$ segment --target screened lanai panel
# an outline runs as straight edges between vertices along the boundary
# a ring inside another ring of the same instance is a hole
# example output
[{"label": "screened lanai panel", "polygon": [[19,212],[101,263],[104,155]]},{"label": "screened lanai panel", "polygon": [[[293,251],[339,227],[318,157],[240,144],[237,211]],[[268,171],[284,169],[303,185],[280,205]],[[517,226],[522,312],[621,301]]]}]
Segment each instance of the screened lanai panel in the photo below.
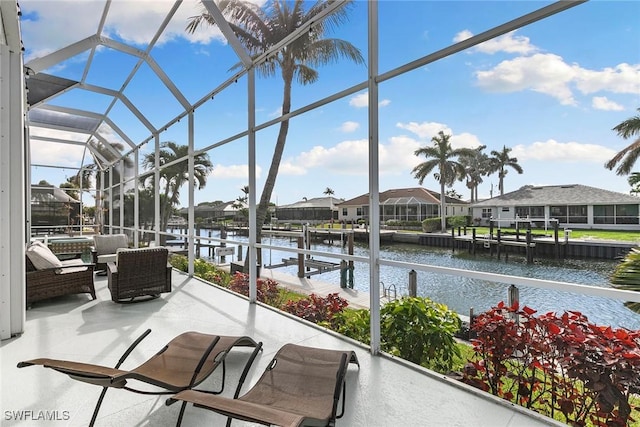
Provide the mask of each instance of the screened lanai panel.
[{"label": "screened lanai panel", "polygon": [[[427,55],[431,54],[463,40],[548,5],[552,3],[551,1],[530,2],[501,2],[498,8],[488,8],[484,2],[466,1],[403,1],[391,2],[383,1],[379,3],[379,32],[380,54],[379,62],[380,72],[384,73]],[[518,31],[502,41],[517,48],[518,43],[522,48],[523,41],[519,38],[523,35]],[[490,54],[498,52],[501,45],[491,40],[480,49]],[[397,47],[402,43],[402,49]]]},{"label": "screened lanai panel", "polygon": [[70,90],[65,92],[62,92],[54,98],[49,100],[47,104],[58,106],[63,106],[69,108],[92,112],[98,114],[103,114],[106,110],[112,101],[114,97],[103,94],[83,89],[79,87],[75,87]]},{"label": "screened lanai panel", "polygon": [[[133,144],[137,146],[144,140],[148,139],[152,134],[154,127],[150,129],[147,126],[146,118],[144,117],[139,118],[133,112],[137,110],[132,110],[118,99],[109,112],[109,117],[116,127],[117,126],[126,135]],[[132,108],[136,108],[134,104]]]},{"label": "screened lanai panel", "polygon": [[52,127],[70,131],[75,130],[79,132],[91,133],[95,132],[100,124],[100,120],[92,117],[88,117],[80,115],[36,108],[28,111],[28,120],[30,125],[44,127]]},{"label": "screened lanai panel", "polygon": [[[96,51],[92,59],[90,68],[87,74],[86,83],[113,90],[119,91],[125,83],[127,79],[140,59],[139,57],[121,51],[110,47],[101,45]],[[119,64],[115,68],[113,64]]]},{"label": "screened lanai panel", "polygon": [[[202,149],[226,140],[246,131],[248,125],[247,88],[247,77],[242,77],[214,96],[198,108],[194,114],[194,148]],[[256,116],[264,117],[268,107],[273,109],[269,111],[275,115],[274,110],[278,110],[278,103],[260,104],[256,103]],[[209,86],[211,90],[215,82],[206,80],[201,83]]]},{"label": "screened lanai panel", "polygon": [[[247,157],[247,138],[243,137],[206,151],[213,168],[212,172],[207,176],[206,185],[203,189],[194,191],[194,198],[196,206],[202,203],[219,201],[222,202],[232,202],[246,195],[241,191],[245,186],[249,185],[248,162]],[[264,177],[266,172],[265,167],[259,166],[257,170],[257,175]],[[182,206],[188,206],[187,193],[181,194]]]},{"label": "screened lanai panel", "polygon": [[[325,62],[314,60],[309,61],[308,66],[317,73],[315,81],[305,84],[301,84],[297,76],[293,79],[291,94],[291,109],[295,110],[352,87],[367,81],[367,2],[352,2],[346,9],[346,22],[337,26],[330,23],[326,25],[327,30],[320,38],[339,40],[341,45],[345,42],[352,49],[359,54],[361,61],[354,61],[343,55],[344,50],[335,50],[336,54]],[[256,100],[258,106],[267,106],[266,112],[271,113],[277,110],[281,105],[283,90],[283,79],[279,69],[272,77],[266,78],[258,73],[256,83]],[[360,108],[366,107],[366,94],[353,101]],[[313,37],[319,34],[314,28],[308,32]],[[309,56],[313,56],[313,51],[309,50]],[[268,105],[279,103],[274,107]],[[306,33],[302,37],[309,37]]]},{"label": "screened lanai panel", "polygon": [[169,25],[168,29],[159,42],[149,53],[189,101],[192,104],[204,97],[213,89],[236,74],[240,69],[234,67],[239,63],[239,59],[218,28],[205,25],[201,27],[193,34],[187,33],[186,29],[190,17],[198,15],[202,8],[195,2],[189,1],[183,3]]},{"label": "screened lanai panel", "polygon": [[153,70],[145,63],[143,63],[123,93],[151,123],[154,127],[158,129],[162,128],[173,119],[185,110],[178,100],[170,91]]},{"label": "screened lanai panel", "polygon": [[44,101],[78,83],[77,81],[54,76],[44,73],[40,73],[30,76],[26,79],[27,91],[27,103],[32,106],[40,102]]},{"label": "screened lanai panel", "polygon": [[[280,166],[274,194],[278,195],[278,205],[289,204],[302,200],[302,198],[322,197],[327,186],[335,191],[334,197],[343,197],[349,194],[359,194],[368,192],[367,174],[368,170],[368,158],[367,151],[368,143],[366,122],[345,123],[352,121],[352,108],[343,100],[337,100],[290,119],[287,139]],[[259,196],[267,174],[280,127],[280,122],[260,131],[256,137],[257,161],[262,171],[259,182]],[[321,173],[322,180],[306,185],[295,186],[293,190],[283,192],[279,188],[292,188],[281,184],[298,180],[305,175]],[[272,196],[271,202],[277,202]]]},{"label": "screened lanai panel", "polygon": [[[109,13],[105,21],[105,33],[115,40],[132,45],[139,49],[146,50],[149,43],[155,35],[158,29],[174,5],[175,1],[158,1],[138,2],[112,1],[109,6]],[[144,22],[138,25],[122,25],[121,21],[123,16],[137,16],[143,10]],[[118,32],[108,31],[112,28],[119,28]],[[192,0],[188,0],[184,3],[192,3]]]}]

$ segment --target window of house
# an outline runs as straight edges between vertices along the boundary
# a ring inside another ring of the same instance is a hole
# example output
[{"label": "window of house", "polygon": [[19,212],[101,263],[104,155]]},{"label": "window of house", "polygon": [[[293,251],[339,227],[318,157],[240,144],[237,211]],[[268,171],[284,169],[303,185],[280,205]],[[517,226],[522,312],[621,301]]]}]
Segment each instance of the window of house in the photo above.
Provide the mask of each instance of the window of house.
[{"label": "window of house", "polygon": [[483,208],[481,217],[484,219],[490,219],[492,216],[492,208]]},{"label": "window of house", "polygon": [[639,205],[635,204],[631,204],[627,205],[615,205],[615,224],[640,224],[639,209]]},{"label": "window of house", "polygon": [[594,224],[615,224],[615,205],[593,205],[593,213],[594,219],[593,217]]},{"label": "window of house", "polygon": [[343,208],[342,211],[342,215],[346,217],[348,214],[348,210],[347,208]]},{"label": "window of house", "polygon": [[568,206],[568,223],[587,223],[587,205],[578,205],[576,206]]},{"label": "window of house", "polygon": [[359,206],[356,210],[356,215],[359,217],[363,216],[362,215],[362,208],[360,207]]}]

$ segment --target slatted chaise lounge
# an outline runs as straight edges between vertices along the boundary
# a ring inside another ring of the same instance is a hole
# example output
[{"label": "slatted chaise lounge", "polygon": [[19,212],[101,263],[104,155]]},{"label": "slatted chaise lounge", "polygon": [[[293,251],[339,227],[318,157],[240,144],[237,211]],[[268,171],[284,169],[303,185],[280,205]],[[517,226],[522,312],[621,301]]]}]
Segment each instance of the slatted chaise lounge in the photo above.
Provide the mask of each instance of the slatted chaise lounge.
[{"label": "slatted chaise lounge", "polygon": [[[217,336],[192,331],[183,333],[173,339],[157,353],[141,365],[131,370],[121,370],[120,366],[132,351],[152,330],[147,330],[127,349],[114,368],[98,365],[76,362],[43,358],[24,361],[18,364],[19,368],[35,365],[41,365],[68,375],[73,379],[101,386],[103,389],[95,408],[89,425],[93,427],[108,387],[119,388],[142,394],[172,394],[198,386],[222,363],[222,383],[219,391],[200,391],[206,394],[220,394],[224,388],[225,368],[225,359],[230,350],[235,346],[253,347],[254,351],[246,363],[245,370],[249,368],[263,345],[246,336]],[[157,391],[150,391],[133,388],[126,383],[132,379],[161,388]],[[180,424],[184,411],[186,401],[180,411],[178,420]]]},{"label": "slatted chaise lounge", "polygon": [[[238,398],[239,388],[234,399],[207,394],[194,390],[184,390],[166,401],[168,405],[179,401],[192,403],[197,407],[208,409],[229,417],[227,423],[229,427],[232,418],[267,425],[294,427],[305,425],[322,426],[334,426],[336,419],[344,415],[345,403],[345,376],[349,362],[359,365],[356,355],[351,351],[331,350],[287,344],[279,350],[258,381],[247,393]],[[337,415],[337,409],[341,394],[343,395],[341,413]],[[246,373],[246,368],[240,381],[240,387]]]}]

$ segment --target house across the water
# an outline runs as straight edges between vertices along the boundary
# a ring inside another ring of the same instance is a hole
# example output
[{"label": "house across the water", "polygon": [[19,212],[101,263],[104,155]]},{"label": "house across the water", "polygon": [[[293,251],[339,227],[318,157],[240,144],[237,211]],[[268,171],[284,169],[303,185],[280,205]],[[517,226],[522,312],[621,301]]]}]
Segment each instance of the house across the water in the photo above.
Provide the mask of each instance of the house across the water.
[{"label": "house across the water", "polygon": [[[396,221],[421,221],[428,218],[440,217],[440,193],[420,187],[409,188],[391,189],[380,193],[380,220],[384,223],[391,220]],[[338,219],[347,222],[369,219],[369,194],[367,193],[343,202],[338,205]],[[446,213],[447,217],[469,215],[469,203],[459,199],[446,196]]]},{"label": "house across the water", "polygon": [[515,191],[476,203],[471,206],[473,221],[479,225],[488,225],[491,219],[498,221],[503,227],[512,225],[517,221],[531,221],[534,226],[550,226],[551,220],[557,220],[560,227],[623,230],[640,230],[640,198],[625,194],[578,184],[566,185],[537,186],[527,185]]}]

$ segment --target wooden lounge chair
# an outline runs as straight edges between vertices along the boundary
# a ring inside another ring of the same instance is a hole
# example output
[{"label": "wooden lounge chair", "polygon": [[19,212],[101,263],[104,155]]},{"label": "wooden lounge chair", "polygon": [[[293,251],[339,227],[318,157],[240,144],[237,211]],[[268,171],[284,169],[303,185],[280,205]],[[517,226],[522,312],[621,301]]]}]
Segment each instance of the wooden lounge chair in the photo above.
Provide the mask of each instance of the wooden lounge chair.
[{"label": "wooden lounge chair", "polygon": [[[123,389],[142,394],[172,394],[195,387],[204,381],[222,363],[222,383],[219,391],[200,391],[206,394],[217,394],[223,391],[226,371],[225,366],[225,359],[230,350],[237,346],[251,347],[255,349],[246,363],[245,372],[250,367],[258,353],[262,348],[262,342],[257,342],[247,336],[219,336],[190,331],[181,334],[173,339],[157,353],[141,365],[131,370],[121,370],[120,366],[137,345],[151,332],[150,328],[138,338],[124,353],[114,368],[98,365],[76,362],[43,358],[29,360],[18,363],[18,368],[35,365],[41,365],[68,375],[73,379],[101,386],[103,389],[95,408],[89,425],[93,427],[106,392],[110,387]],[[162,389],[157,391],[140,390],[127,385],[128,380],[137,380]],[[186,401],[180,411],[178,420],[180,424],[184,411]]]},{"label": "wooden lounge chair", "polygon": [[[345,378],[348,362],[359,364],[354,352],[348,351],[331,350],[287,344],[279,350],[257,383],[245,394],[238,398],[239,393],[247,368],[243,374],[234,399],[206,394],[196,390],[185,390],[167,400],[167,405],[180,401],[192,403],[196,406],[214,411],[228,417],[227,427],[233,418],[266,425],[293,427],[305,425],[322,426],[334,426],[336,418],[340,418],[344,414],[345,404]],[[341,394],[343,395],[341,412],[337,415],[337,409]]]}]

